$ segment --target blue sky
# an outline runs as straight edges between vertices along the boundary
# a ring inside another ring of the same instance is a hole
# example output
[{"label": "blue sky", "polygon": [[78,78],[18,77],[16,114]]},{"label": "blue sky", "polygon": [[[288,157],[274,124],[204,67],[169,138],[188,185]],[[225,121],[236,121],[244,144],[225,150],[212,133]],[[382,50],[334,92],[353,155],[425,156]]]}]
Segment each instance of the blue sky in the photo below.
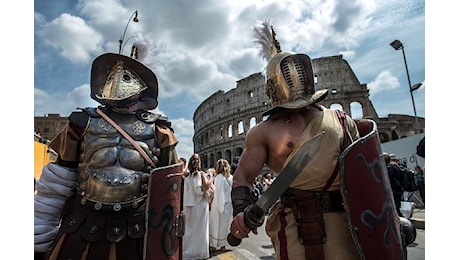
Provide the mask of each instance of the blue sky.
[{"label": "blue sky", "polygon": [[[414,115],[413,111],[402,51],[396,51],[388,44],[398,38],[404,45],[412,85],[425,81],[425,1],[397,1],[391,0],[363,1],[316,0],[312,1],[290,0],[286,1],[266,0],[254,1],[236,0],[214,1],[139,1],[93,0],[67,1],[54,0],[50,1],[35,1],[34,12],[34,116],[42,116],[49,113],[58,113],[65,116],[78,107],[99,105],[89,97],[89,83],[91,62],[94,58],[106,52],[118,52],[118,43],[131,16],[136,9],[139,13],[139,23],[130,22],[125,33],[123,54],[129,55],[130,46],[135,42],[140,42],[149,48],[143,60],[156,74],[159,80],[159,106],[157,112],[164,114],[171,120],[179,140],[178,155],[188,158],[193,151],[193,113],[201,102],[218,90],[228,91],[236,86],[236,81],[264,69],[265,62],[259,55],[259,46],[253,42],[252,27],[259,21],[269,18],[277,31],[277,36],[283,50],[306,53],[313,58],[343,54],[361,83],[367,83],[370,90],[370,98],[380,117],[395,113]],[[425,85],[414,93],[417,115],[425,117]]]}]

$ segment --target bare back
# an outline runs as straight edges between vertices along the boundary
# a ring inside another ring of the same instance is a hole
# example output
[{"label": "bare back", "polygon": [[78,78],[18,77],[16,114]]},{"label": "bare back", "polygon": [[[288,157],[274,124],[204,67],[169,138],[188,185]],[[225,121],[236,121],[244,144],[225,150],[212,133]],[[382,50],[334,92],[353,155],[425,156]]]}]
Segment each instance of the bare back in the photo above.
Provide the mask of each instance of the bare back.
[{"label": "bare back", "polygon": [[246,186],[251,187],[255,177],[259,174],[265,164],[274,172],[279,173],[289,155],[292,151],[297,141],[305,128],[315,116],[323,112],[315,106],[311,106],[307,109],[296,111],[283,110],[271,115],[266,121],[262,122],[251,128],[246,137],[246,148],[241,156],[239,166],[234,176],[233,187]]}]

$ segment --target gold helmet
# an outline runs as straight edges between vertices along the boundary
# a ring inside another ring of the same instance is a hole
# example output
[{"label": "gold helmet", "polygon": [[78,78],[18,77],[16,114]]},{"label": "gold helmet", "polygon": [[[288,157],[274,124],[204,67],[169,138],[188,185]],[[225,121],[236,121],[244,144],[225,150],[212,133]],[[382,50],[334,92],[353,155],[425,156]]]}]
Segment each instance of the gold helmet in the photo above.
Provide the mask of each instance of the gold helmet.
[{"label": "gold helmet", "polygon": [[266,94],[270,99],[273,107],[264,112],[263,117],[283,108],[288,109],[295,109],[302,108],[320,101],[326,97],[328,93],[327,89],[316,91],[314,84],[312,63],[310,57],[305,54],[298,54],[290,52],[282,52],[272,25],[271,27],[267,20],[260,26],[254,28],[256,35],[256,42],[260,43],[262,47],[261,55],[269,62],[266,69]]},{"label": "gold helmet", "polygon": [[158,82],[156,76],[151,70],[141,63],[134,59],[123,55],[111,53],[106,53],[96,58],[93,62],[91,72],[91,98],[106,106],[121,108],[128,108],[134,104],[138,104],[137,108],[150,110],[156,108],[158,104],[157,100],[158,94]]}]

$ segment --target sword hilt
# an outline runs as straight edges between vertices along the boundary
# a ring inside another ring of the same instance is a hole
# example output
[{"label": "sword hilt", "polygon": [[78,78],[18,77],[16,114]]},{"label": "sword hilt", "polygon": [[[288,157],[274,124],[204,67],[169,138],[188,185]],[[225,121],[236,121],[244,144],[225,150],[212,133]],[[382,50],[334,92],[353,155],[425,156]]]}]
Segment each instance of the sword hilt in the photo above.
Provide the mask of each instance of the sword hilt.
[{"label": "sword hilt", "polygon": [[[259,227],[263,224],[265,215],[265,212],[259,207],[253,204],[245,208],[244,213],[244,221],[245,225],[249,227],[251,230]],[[232,246],[237,246],[240,244],[242,240],[238,238],[231,233],[229,233],[227,237],[227,242]]]}]

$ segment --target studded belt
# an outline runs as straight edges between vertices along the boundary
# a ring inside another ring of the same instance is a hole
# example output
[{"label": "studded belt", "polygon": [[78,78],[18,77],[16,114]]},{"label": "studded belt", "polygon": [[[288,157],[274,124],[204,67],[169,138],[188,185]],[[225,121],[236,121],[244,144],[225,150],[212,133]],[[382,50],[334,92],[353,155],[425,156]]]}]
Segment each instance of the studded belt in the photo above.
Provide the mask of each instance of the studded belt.
[{"label": "studded belt", "polygon": [[145,195],[137,199],[125,202],[119,203],[104,203],[92,201],[86,198],[81,196],[80,200],[80,204],[86,207],[99,212],[107,212],[105,213],[114,212],[119,212],[124,211],[130,209],[135,209],[139,208],[146,199],[147,195]]}]

